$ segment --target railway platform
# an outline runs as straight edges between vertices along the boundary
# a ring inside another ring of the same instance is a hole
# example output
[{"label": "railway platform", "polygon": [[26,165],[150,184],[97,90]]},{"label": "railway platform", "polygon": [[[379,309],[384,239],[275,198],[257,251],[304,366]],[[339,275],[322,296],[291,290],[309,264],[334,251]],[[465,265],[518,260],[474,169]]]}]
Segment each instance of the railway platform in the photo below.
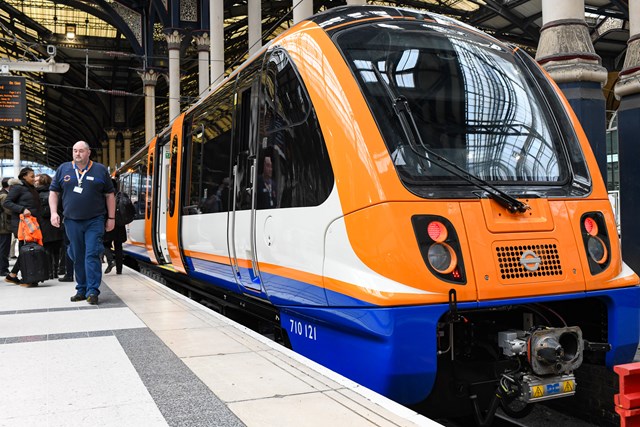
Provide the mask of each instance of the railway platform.
[{"label": "railway platform", "polygon": [[31,289],[0,281],[0,426],[256,426],[333,426],[429,426],[438,424],[311,361],[126,267],[122,275],[111,274],[103,276],[99,306],[70,301],[75,284],[50,280]]}]

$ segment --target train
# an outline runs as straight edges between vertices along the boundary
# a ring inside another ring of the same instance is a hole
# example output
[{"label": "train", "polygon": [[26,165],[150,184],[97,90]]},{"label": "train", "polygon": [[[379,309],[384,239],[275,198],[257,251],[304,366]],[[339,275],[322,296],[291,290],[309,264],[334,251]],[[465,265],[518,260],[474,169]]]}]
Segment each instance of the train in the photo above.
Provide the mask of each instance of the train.
[{"label": "train", "polygon": [[180,284],[215,309],[253,316],[292,350],[410,408],[423,405],[426,414],[467,414],[486,425],[499,406],[512,416],[525,415],[537,402],[573,396],[578,386],[575,373],[583,363],[609,367],[633,360],[639,343],[640,278],[622,261],[615,219],[600,172],[585,133],[559,88],[528,53],[452,18],[425,11],[383,6],[342,6],[314,15],[278,35],[170,124],[117,171],[121,188],[136,205],[136,218],[127,228],[126,257],[137,267],[167,283]]}]

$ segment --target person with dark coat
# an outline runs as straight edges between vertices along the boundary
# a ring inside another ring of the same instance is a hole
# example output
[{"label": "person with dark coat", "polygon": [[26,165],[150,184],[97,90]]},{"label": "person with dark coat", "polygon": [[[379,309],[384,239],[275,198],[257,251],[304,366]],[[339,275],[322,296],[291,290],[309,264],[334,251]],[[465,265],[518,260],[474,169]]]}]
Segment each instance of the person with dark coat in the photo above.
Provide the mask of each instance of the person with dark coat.
[{"label": "person with dark coat", "polygon": [[3,204],[8,194],[9,184],[8,185],[9,178],[4,178],[2,181],[2,188],[0,191],[0,276],[5,276],[9,274],[9,260],[10,246],[12,238],[11,225],[11,211],[1,206]]},{"label": "person with dark coat", "polygon": [[[35,187],[35,175],[33,169],[26,167],[19,172],[18,178],[21,182],[21,185],[12,185],[3,205],[12,211],[11,226],[11,231],[17,236],[20,219],[20,215],[29,216],[33,216],[38,220],[39,225],[43,222],[40,216],[41,208],[39,197]],[[5,281],[16,284],[20,284],[20,280],[17,275],[20,270],[20,259],[18,255],[18,259],[9,274],[5,277]],[[23,246],[25,242],[19,241],[19,248]],[[31,286],[35,286],[38,284],[24,284]]]},{"label": "person with dark coat", "polygon": [[43,220],[40,224],[41,231],[43,236],[43,245],[49,257],[49,278],[53,279],[58,277],[58,271],[60,260],[60,251],[63,244],[64,230],[62,226],[58,228],[53,226],[50,221],[50,211],[48,203],[49,195],[49,190],[52,180],[50,176],[46,174],[39,174],[36,180],[36,189],[38,192],[42,210],[41,215]]},{"label": "person with dark coat", "polygon": [[[112,231],[106,232],[103,239],[104,241],[104,251],[108,264],[104,273],[107,274],[111,272],[114,266],[116,267],[116,274],[122,274],[123,262],[123,248],[122,244],[127,240],[126,226],[116,223]],[[112,180],[114,187],[116,190],[116,200],[118,200],[118,184],[116,180]]]}]

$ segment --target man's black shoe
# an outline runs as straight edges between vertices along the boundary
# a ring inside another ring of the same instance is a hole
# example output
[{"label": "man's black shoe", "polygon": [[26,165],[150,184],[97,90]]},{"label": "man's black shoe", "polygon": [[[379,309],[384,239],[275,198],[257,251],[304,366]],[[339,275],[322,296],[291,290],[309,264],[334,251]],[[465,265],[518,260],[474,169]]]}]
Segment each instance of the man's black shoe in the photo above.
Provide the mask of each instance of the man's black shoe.
[{"label": "man's black shoe", "polygon": [[60,282],[74,282],[74,277],[64,276],[60,278],[57,280]]},{"label": "man's black shoe", "polygon": [[78,293],[77,294],[71,297],[70,300],[71,302],[75,302],[82,301],[86,300],[87,298],[85,295]]},{"label": "man's black shoe", "polygon": [[115,262],[110,262],[104,272],[106,274],[110,273],[115,266]]},{"label": "man's black shoe", "polygon": [[98,304],[98,295],[92,294],[93,295],[89,295],[86,300],[87,300],[88,303],[94,305]]}]

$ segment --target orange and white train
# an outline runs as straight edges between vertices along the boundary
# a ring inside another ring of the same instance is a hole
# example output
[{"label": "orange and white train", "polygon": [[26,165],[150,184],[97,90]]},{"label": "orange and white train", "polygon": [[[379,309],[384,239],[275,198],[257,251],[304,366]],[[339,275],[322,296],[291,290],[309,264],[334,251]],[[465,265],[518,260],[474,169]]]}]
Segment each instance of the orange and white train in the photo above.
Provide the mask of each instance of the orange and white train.
[{"label": "orange and white train", "polygon": [[119,170],[121,185],[138,207],[124,250],[132,260],[170,282],[178,282],[224,309],[243,310],[272,325],[291,349],[405,405],[424,403],[432,408],[476,411],[480,422],[500,404],[515,415],[526,412],[533,402],[575,394],[575,371],[584,362],[609,366],[633,360],[639,342],[639,277],[622,262],[615,222],[605,187],[585,134],[561,92],[528,54],[457,21],[433,13],[386,7],[337,7],[307,19],[278,36],[161,133]]}]

